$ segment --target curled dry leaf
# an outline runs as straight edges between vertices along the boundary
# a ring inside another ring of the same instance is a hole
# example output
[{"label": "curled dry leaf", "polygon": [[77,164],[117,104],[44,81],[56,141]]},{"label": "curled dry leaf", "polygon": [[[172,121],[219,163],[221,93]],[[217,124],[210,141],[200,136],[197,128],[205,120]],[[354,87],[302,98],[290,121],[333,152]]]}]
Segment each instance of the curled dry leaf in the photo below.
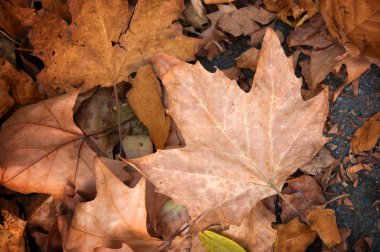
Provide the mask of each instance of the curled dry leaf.
[{"label": "curled dry leaf", "polygon": [[254,6],[248,6],[229,13],[223,15],[218,22],[218,25],[222,30],[231,34],[235,37],[242,35],[250,35],[256,31],[260,29],[260,27],[257,23],[263,24],[263,25],[267,24],[272,21],[275,17],[275,15],[265,10],[265,9]]},{"label": "curled dry leaf", "polygon": [[253,47],[246,51],[240,56],[236,59],[236,66],[240,68],[247,68],[255,72],[256,70],[259,59],[260,51],[257,49]]},{"label": "curled dry leaf", "polygon": [[168,137],[171,121],[169,116],[165,112],[162,101],[162,95],[160,83],[154,73],[151,65],[146,65],[139,69],[135,78],[131,80],[132,88],[127,94],[128,102],[137,116],[149,130],[149,134],[158,149],[163,149]]},{"label": "curled dry leaf", "polygon": [[269,252],[273,250],[273,245],[276,239],[276,235],[277,231],[271,227],[271,223],[276,221],[276,218],[274,214],[264,206],[262,202],[259,202],[249,213],[240,226],[233,225],[229,226],[228,230],[221,233],[226,236],[231,238],[248,251]]},{"label": "curled dry leaf", "polygon": [[162,55],[157,58],[155,66],[168,92],[169,104],[168,114],[172,116],[182,134],[186,144],[184,148],[165,150],[159,150],[155,153],[139,159],[132,159],[127,162],[142,171],[144,175],[156,185],[157,191],[171,197],[175,203],[187,207],[191,217],[196,218],[202,214],[198,224],[205,226],[211,223],[227,223],[239,225],[246,214],[262,199],[280,191],[287,177],[294,172],[297,167],[309,161],[327,140],[322,133],[328,109],[326,91],[309,101],[303,101],[300,93],[301,80],[295,77],[291,59],[286,57],[274,31],[268,28],[264,41],[254,81],[255,86],[248,94],[241,90],[235,81],[230,81],[220,70],[214,74],[207,72],[199,63],[191,65],[169,56]]},{"label": "curled dry leaf", "polygon": [[306,251],[307,247],[312,244],[316,237],[317,237],[317,233],[315,231],[311,230],[309,226],[299,221],[298,218],[296,218],[286,224],[281,224],[277,226],[277,238],[274,247],[274,252],[286,252],[291,251],[298,252],[302,252]]},{"label": "curled dry leaf", "polygon": [[[295,27],[302,25],[305,21],[315,15],[318,11],[318,2],[314,2],[313,0],[301,0],[297,1],[291,0],[263,0],[265,8],[269,11],[278,13],[279,18],[285,23]],[[290,21],[288,17],[292,16],[294,20]]]},{"label": "curled dry leaf", "polygon": [[309,211],[306,218],[310,224],[310,228],[318,233],[319,236],[325,245],[329,247],[334,246],[341,243],[341,239],[339,231],[336,222],[335,211],[331,209],[314,209]]},{"label": "curled dry leaf", "polygon": [[129,7],[128,1],[119,0],[107,1],[103,0],[87,1],[71,0],[69,3],[73,22],[69,25],[56,14],[40,15],[36,23],[32,28],[29,35],[31,42],[35,49],[35,55],[41,58],[45,64],[45,68],[37,77],[42,84],[46,84],[69,91],[80,87],[82,91],[86,91],[97,85],[108,86],[128,79],[129,74],[137,70],[139,66],[148,62],[150,58],[159,52],[169,53],[185,60],[193,58],[198,43],[198,39],[182,36],[180,25],[171,23],[178,18],[183,7],[183,1],[175,0],[160,2],[153,0],[140,0],[133,12]]},{"label": "curled dry leaf", "polygon": [[137,251],[160,251],[160,246],[165,244],[163,242],[150,236],[146,229],[146,223],[147,215],[145,205],[145,180],[143,177],[140,181],[134,188],[130,188],[123,184],[107,167],[98,157],[94,161],[95,165],[95,169],[97,196],[93,201],[81,203],[77,205],[70,227],[67,239],[63,247],[69,251],[92,251],[98,247],[105,247],[114,248],[121,247],[122,243],[126,243],[128,246]]},{"label": "curled dry leaf", "polygon": [[313,159],[309,162],[300,168],[300,170],[307,174],[311,175],[315,175],[319,173],[324,169],[329,167],[333,164],[335,160],[328,149],[324,146]]},{"label": "curled dry leaf", "polygon": [[226,3],[230,3],[236,0],[205,0],[203,1],[207,4],[219,4]]},{"label": "curled dry leaf", "polygon": [[73,121],[73,108],[78,93],[76,92],[39,102],[19,109],[3,124],[0,134],[0,149],[1,185],[13,190],[24,193],[29,193],[33,192],[51,194],[63,194],[66,184],[75,185],[75,190],[87,196],[92,197],[95,190],[93,167],[93,157],[97,154],[88,147],[85,136]]},{"label": "curled dry leaf", "polygon": [[380,32],[380,1],[366,0],[359,1],[351,0],[321,0],[320,6],[322,15],[326,23],[326,25],[332,37],[340,41],[350,55],[355,57],[361,54],[374,57],[380,57],[380,39],[378,35]]},{"label": "curled dry leaf", "polygon": [[359,154],[365,151],[371,150],[376,144],[378,139],[380,135],[380,113],[378,113],[370,117],[369,121],[365,122],[354,134],[351,141],[351,148],[353,153],[355,154]]}]

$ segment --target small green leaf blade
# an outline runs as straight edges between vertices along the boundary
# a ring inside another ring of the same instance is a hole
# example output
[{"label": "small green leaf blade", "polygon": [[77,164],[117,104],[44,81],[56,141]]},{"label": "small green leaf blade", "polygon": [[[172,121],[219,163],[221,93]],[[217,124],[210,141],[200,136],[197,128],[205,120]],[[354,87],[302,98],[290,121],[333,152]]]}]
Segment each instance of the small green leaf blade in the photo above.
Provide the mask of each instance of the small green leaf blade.
[{"label": "small green leaf blade", "polygon": [[207,230],[203,231],[198,234],[203,245],[211,252],[245,252],[247,251],[238,244],[232,240],[228,238],[211,231]]}]

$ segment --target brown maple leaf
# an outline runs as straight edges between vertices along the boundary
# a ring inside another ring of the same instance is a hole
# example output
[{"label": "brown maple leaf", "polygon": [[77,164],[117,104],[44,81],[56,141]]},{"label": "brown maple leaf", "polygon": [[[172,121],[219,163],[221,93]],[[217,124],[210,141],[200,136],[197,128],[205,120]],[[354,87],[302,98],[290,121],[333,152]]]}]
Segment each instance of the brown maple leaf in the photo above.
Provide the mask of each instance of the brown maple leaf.
[{"label": "brown maple leaf", "polygon": [[98,247],[106,247],[117,248],[123,242],[136,251],[160,251],[159,247],[165,243],[163,241],[153,238],[148,233],[146,227],[146,222],[147,216],[145,204],[145,180],[143,177],[140,181],[133,189],[126,186],[117,178],[99,158],[95,158],[95,168],[97,195],[93,201],[81,203],[77,205],[64,247],[69,251],[92,251]]},{"label": "brown maple leaf", "polygon": [[69,4],[73,21],[70,26],[56,14],[49,13],[45,15],[40,14],[36,23],[32,28],[29,35],[31,42],[35,49],[35,55],[41,58],[45,64],[45,68],[37,77],[40,82],[69,91],[76,88],[81,87],[81,91],[85,91],[97,85],[108,86],[127,80],[130,73],[136,71],[140,65],[148,63],[150,58],[160,52],[169,53],[185,60],[193,58],[198,43],[197,39],[183,36],[181,32],[181,26],[172,22],[178,18],[183,7],[183,0],[173,0],[161,2],[153,0],[140,0],[133,11],[128,4],[128,1],[122,0],[107,1],[103,0],[87,1],[71,0]]},{"label": "brown maple leaf", "polygon": [[10,189],[24,193],[36,192],[50,194],[63,194],[66,184],[74,185],[77,192],[81,192],[90,197],[95,191],[95,186],[93,168],[93,159],[96,154],[89,146],[86,141],[86,137],[73,121],[73,109],[78,93],[73,93],[42,101],[38,103],[24,107],[16,111],[2,126],[0,134],[0,168],[0,184]]},{"label": "brown maple leaf", "polygon": [[305,163],[310,160],[326,141],[322,134],[324,124],[328,110],[326,91],[311,100],[304,101],[301,96],[301,80],[295,77],[291,58],[286,58],[276,34],[272,29],[268,29],[265,36],[254,81],[254,88],[248,93],[243,92],[234,81],[229,80],[220,70],[214,74],[207,72],[199,63],[191,65],[168,56],[162,56],[157,59],[155,66],[168,92],[169,105],[168,114],[172,116],[183,136],[186,144],[184,148],[158,151],[154,154],[127,161],[142,171],[144,175],[156,185],[158,192],[168,195],[178,204],[186,206],[194,219],[202,215],[202,226],[212,223],[231,223],[240,224],[241,220],[253,207],[261,199],[279,192],[288,176]]}]

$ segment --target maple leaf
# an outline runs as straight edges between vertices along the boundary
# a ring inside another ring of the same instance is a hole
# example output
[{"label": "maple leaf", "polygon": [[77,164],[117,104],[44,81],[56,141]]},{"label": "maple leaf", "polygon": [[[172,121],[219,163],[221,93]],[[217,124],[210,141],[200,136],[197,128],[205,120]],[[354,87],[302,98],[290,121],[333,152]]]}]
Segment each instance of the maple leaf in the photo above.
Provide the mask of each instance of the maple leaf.
[{"label": "maple leaf", "polygon": [[182,149],[159,150],[155,153],[138,159],[132,159],[127,162],[142,171],[145,176],[155,184],[158,192],[168,195],[179,205],[187,206],[191,217],[195,218],[202,215],[202,225],[213,223],[229,223],[240,224],[241,220],[253,207],[261,199],[279,192],[288,176],[305,163],[310,160],[327,140],[321,135],[328,110],[326,91],[309,101],[303,101],[300,93],[301,81],[294,74],[291,58],[286,58],[276,34],[272,29],[268,29],[264,40],[252,90],[247,94],[239,88],[235,81],[230,81],[220,70],[214,74],[207,72],[199,63],[191,65],[169,56],[162,56],[157,59],[155,66],[167,90],[170,105],[168,111],[178,126],[187,145]]},{"label": "maple leaf", "polygon": [[146,229],[146,222],[147,216],[145,204],[145,180],[143,177],[140,181],[133,189],[126,186],[113,174],[101,160],[97,157],[94,162],[96,179],[97,195],[93,201],[81,203],[77,205],[64,247],[70,251],[92,251],[97,247],[111,247],[115,248],[123,242],[136,251],[159,251],[159,247],[165,243],[163,241],[153,238],[149,235]]},{"label": "maple leaf", "polygon": [[24,193],[36,192],[50,194],[63,194],[65,185],[69,184],[74,185],[77,192],[81,192],[90,197],[95,191],[93,168],[93,159],[96,154],[89,146],[86,141],[86,137],[73,121],[73,109],[78,93],[73,93],[42,101],[38,103],[24,107],[16,111],[2,126],[0,134],[0,168],[0,184],[10,189]]},{"label": "maple leaf", "polygon": [[87,1],[71,0],[69,4],[73,21],[70,26],[56,14],[48,13],[45,17],[41,14],[29,34],[30,40],[35,49],[35,55],[41,58],[45,64],[45,68],[37,77],[40,82],[69,91],[75,88],[81,87],[81,91],[85,91],[97,85],[108,86],[127,80],[130,73],[136,71],[140,65],[149,62],[150,58],[160,52],[169,53],[185,60],[193,58],[198,43],[197,39],[183,36],[181,32],[181,25],[171,23],[178,18],[182,10],[183,0],[173,0],[161,2],[153,0],[139,0],[135,10],[131,10],[127,1],[122,0],[104,1],[106,0]]}]

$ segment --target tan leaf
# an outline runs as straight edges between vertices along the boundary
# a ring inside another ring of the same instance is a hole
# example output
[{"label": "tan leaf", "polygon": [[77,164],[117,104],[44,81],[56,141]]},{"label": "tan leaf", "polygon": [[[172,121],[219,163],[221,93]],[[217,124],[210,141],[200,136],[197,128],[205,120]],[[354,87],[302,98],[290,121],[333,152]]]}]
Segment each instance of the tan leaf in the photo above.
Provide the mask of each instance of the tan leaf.
[{"label": "tan leaf", "polygon": [[160,84],[153,71],[151,64],[140,68],[137,73],[136,77],[131,81],[132,85],[132,89],[127,94],[128,102],[137,116],[149,130],[149,134],[158,149],[163,149],[168,137],[171,122],[170,117],[166,115],[162,102],[162,94]]},{"label": "tan leaf", "polygon": [[326,248],[328,247],[325,245],[323,245],[322,251],[325,252],[346,252],[348,248],[348,245],[347,240],[351,233],[351,229],[347,228],[339,228],[339,231],[341,239],[341,243],[330,248]]},{"label": "tan leaf", "polygon": [[275,15],[265,10],[265,9],[254,6],[249,6],[247,7],[241,8],[233,12],[228,13],[223,15],[219,20],[218,25],[222,30],[231,34],[235,37],[242,35],[250,35],[256,31],[260,29],[260,26],[256,23],[267,24],[272,21],[275,17]]},{"label": "tan leaf", "polygon": [[311,245],[317,236],[316,232],[310,229],[310,227],[302,223],[296,218],[286,224],[282,224],[278,225],[277,230],[277,239],[274,246],[274,252],[286,252],[290,251],[295,252],[304,252],[309,245]]},{"label": "tan leaf", "polygon": [[300,168],[300,170],[307,174],[311,175],[315,175],[319,173],[324,169],[328,168],[329,167],[333,164],[335,159],[334,158],[326,147],[323,147],[313,159],[309,162]]},{"label": "tan leaf", "polygon": [[236,59],[236,66],[242,68],[247,68],[255,72],[256,71],[257,63],[258,65],[260,51],[257,49],[253,47],[249,49]]},{"label": "tan leaf", "polygon": [[249,251],[253,251],[262,252],[266,251],[269,252],[273,250],[273,245],[276,239],[276,235],[277,231],[271,227],[271,223],[276,221],[275,215],[269,210],[260,202],[249,212],[249,215],[245,218],[240,226],[231,225],[228,230],[223,232],[222,234],[229,237]]},{"label": "tan leaf", "polygon": [[365,122],[354,134],[352,138],[351,143],[352,152],[355,154],[359,154],[365,151],[371,150],[376,144],[378,139],[380,135],[380,123],[379,121],[380,117],[380,113],[378,113],[370,117],[369,121]]},{"label": "tan leaf", "polygon": [[[35,49],[35,55],[41,58],[45,64],[45,69],[38,75],[38,79],[41,83],[61,88],[67,91],[80,87],[83,92],[97,85],[108,86],[118,83],[123,80],[127,80],[128,75],[137,70],[139,66],[148,62],[152,56],[159,52],[166,52],[186,60],[192,58],[197,46],[198,40],[193,38],[189,38],[182,35],[180,26],[172,23],[179,16],[183,6],[181,0],[173,0],[162,2],[151,0],[143,0],[139,1],[134,12],[128,7],[128,1],[119,0],[107,1],[103,0],[89,1],[73,0],[69,2],[73,22],[69,25],[56,14],[40,15],[37,22],[32,28],[29,35],[31,41]],[[120,33],[127,32],[122,35],[119,42]]]},{"label": "tan leaf", "polygon": [[82,132],[73,121],[73,108],[78,93],[77,92],[42,101],[17,110],[2,126],[0,134],[0,149],[1,185],[16,191],[24,193],[36,192],[50,194],[63,194],[65,185],[70,184],[75,186],[76,191],[90,197],[95,191],[93,168],[93,158],[96,154],[90,149]]},{"label": "tan leaf", "polygon": [[157,239],[150,237],[146,229],[146,223],[147,215],[145,205],[145,179],[142,178],[138,184],[132,189],[123,184],[105,165],[99,158],[95,158],[95,169],[97,196],[93,201],[81,203],[77,205],[70,227],[67,239],[64,247],[69,251],[92,251],[98,247],[104,247],[115,248],[120,247],[123,242],[136,251],[158,251],[163,242]]},{"label": "tan leaf", "polygon": [[308,212],[307,218],[310,224],[310,228],[318,233],[319,236],[326,246],[331,247],[341,243],[340,234],[336,222],[335,211],[331,209],[314,209]]},{"label": "tan leaf", "polygon": [[12,64],[0,57],[0,76],[9,86],[13,97],[16,103],[24,105],[32,103],[42,97],[38,92],[36,87],[31,77],[24,72],[17,70]]},{"label": "tan leaf", "polygon": [[295,77],[291,59],[286,57],[275,33],[272,29],[268,29],[263,45],[254,81],[254,87],[248,94],[241,90],[235,81],[230,81],[220,70],[214,74],[207,72],[199,63],[191,65],[169,56],[160,56],[156,61],[157,74],[162,80],[168,92],[169,104],[168,114],[172,116],[182,134],[186,144],[184,148],[158,151],[152,155],[130,160],[129,163],[141,170],[155,185],[158,191],[171,197],[176,204],[186,206],[194,219],[202,214],[202,225],[207,225],[208,221],[214,222],[240,224],[242,219],[258,201],[280,191],[287,177],[295,171],[297,167],[309,161],[325,142],[322,131],[328,109],[326,92],[309,101],[303,101],[300,92],[301,80]]},{"label": "tan leaf", "polygon": [[380,31],[380,1],[364,0],[360,1],[350,0],[321,0],[320,6],[322,15],[326,23],[326,25],[332,36],[340,41],[350,55],[356,56],[360,53],[364,55],[375,57],[380,57],[380,40],[378,35]]},{"label": "tan leaf", "polygon": [[[304,175],[297,178],[293,179],[287,181],[288,186],[281,191],[288,199],[292,206],[291,206],[281,198],[281,203],[282,209],[281,218],[282,222],[287,222],[292,219],[298,216],[298,214],[304,215],[307,209],[313,205],[317,205],[324,204],[326,201],[323,195],[322,190],[313,177]],[[298,211],[298,213],[292,209],[295,207]]]}]

